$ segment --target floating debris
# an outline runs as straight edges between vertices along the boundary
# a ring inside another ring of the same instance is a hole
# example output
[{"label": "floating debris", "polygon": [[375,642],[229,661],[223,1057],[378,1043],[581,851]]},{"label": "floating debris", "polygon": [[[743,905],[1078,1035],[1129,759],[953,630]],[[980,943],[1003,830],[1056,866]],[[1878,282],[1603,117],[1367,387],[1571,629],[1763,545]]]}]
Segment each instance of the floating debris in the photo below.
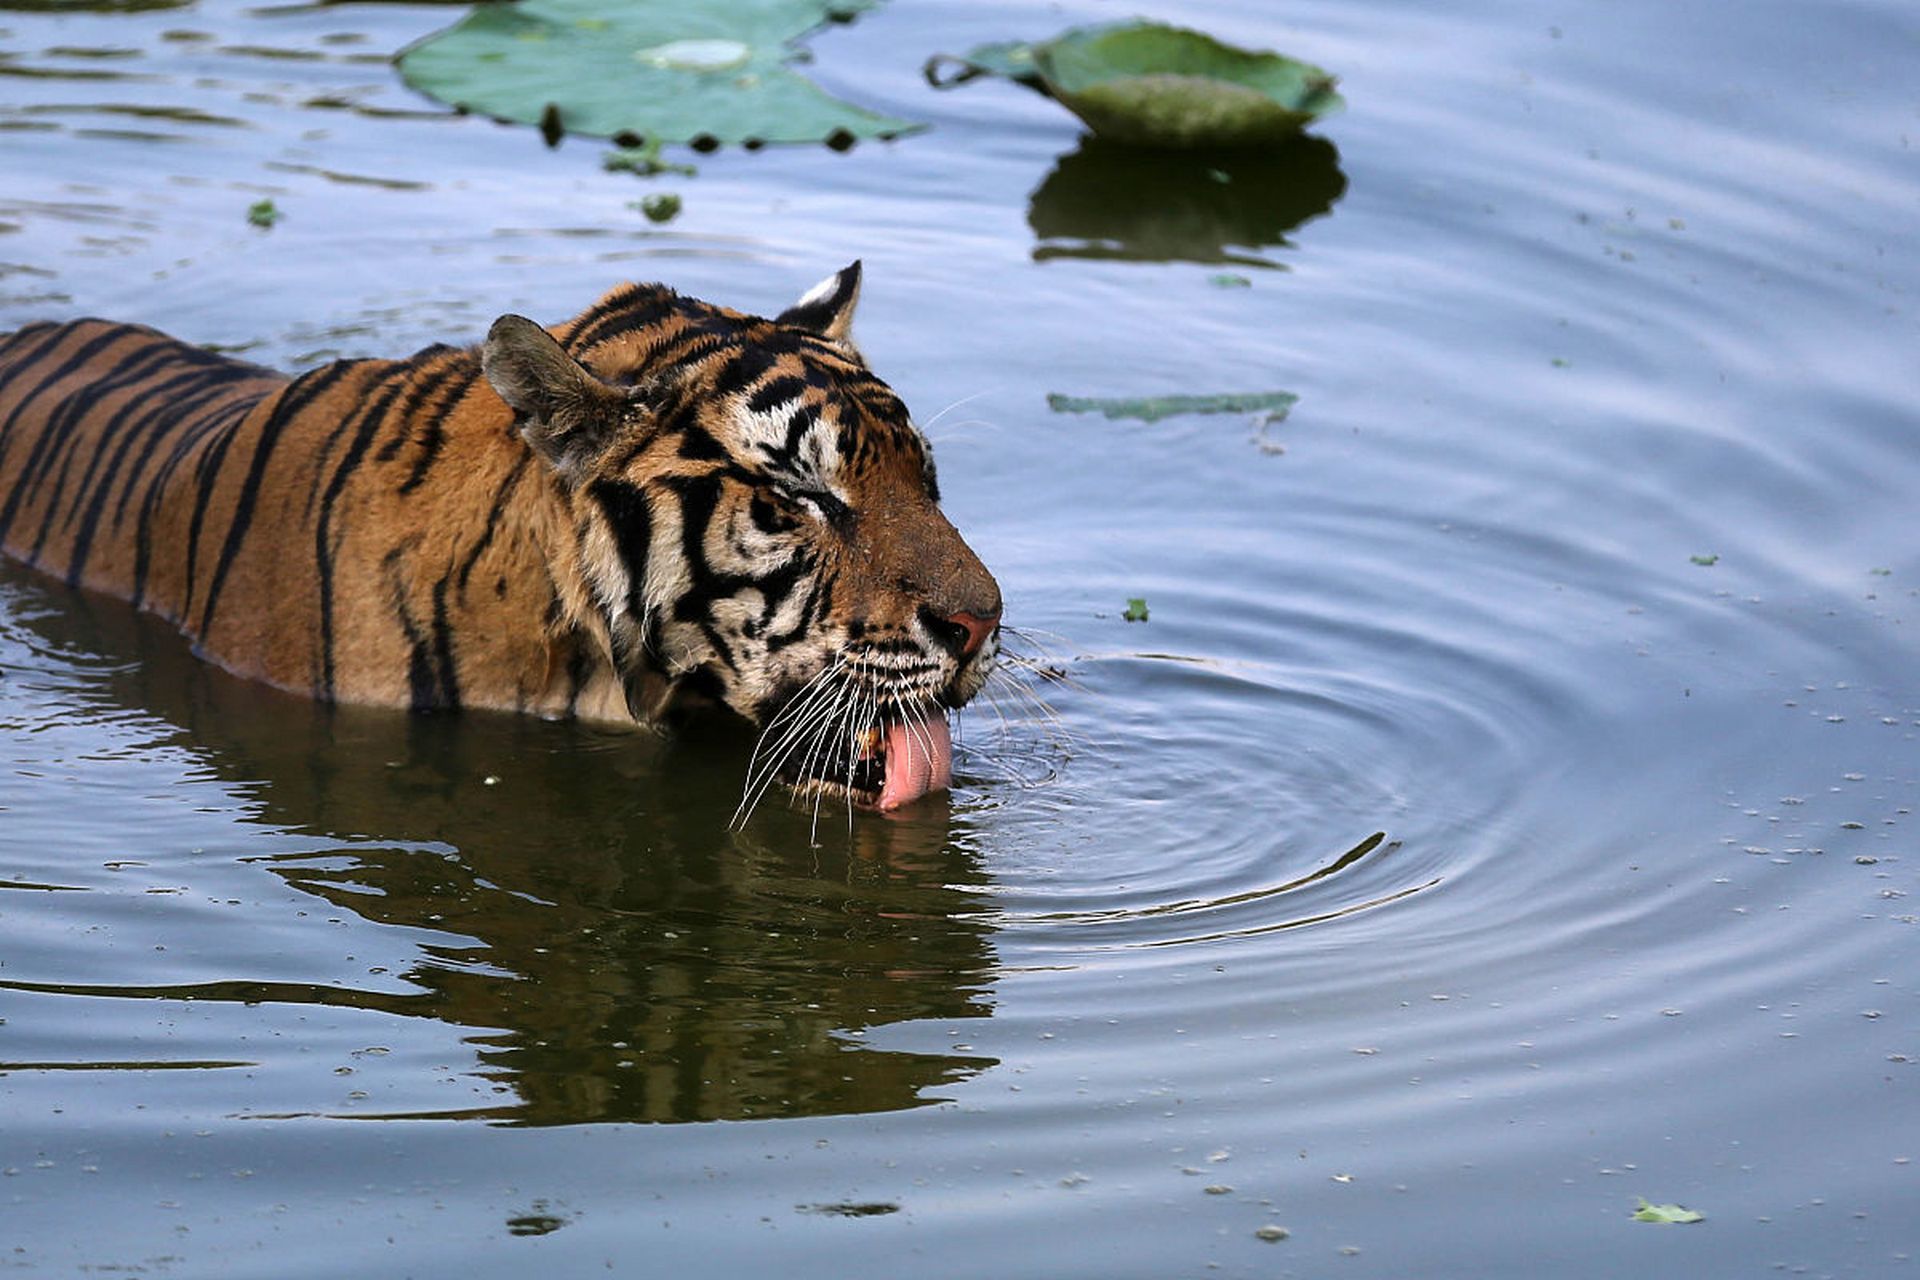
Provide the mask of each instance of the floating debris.
[{"label": "floating debris", "polygon": [[1268,412],[1270,422],[1284,416],[1298,400],[1298,395],[1283,391],[1247,394],[1179,395],[1138,398],[1081,397],[1050,393],[1046,399],[1051,410],[1064,413],[1099,413],[1109,419],[1129,418],[1151,422],[1177,415]]},{"label": "floating debris", "polygon": [[1689,1224],[1704,1221],[1704,1215],[1676,1204],[1655,1205],[1640,1196],[1639,1207],[1632,1215],[1634,1221],[1665,1224]]},{"label": "floating debris", "polygon": [[639,210],[650,222],[663,223],[670,221],[680,213],[682,206],[681,198],[676,194],[670,193],[657,193],[644,197],[641,201],[634,202],[629,206]]}]

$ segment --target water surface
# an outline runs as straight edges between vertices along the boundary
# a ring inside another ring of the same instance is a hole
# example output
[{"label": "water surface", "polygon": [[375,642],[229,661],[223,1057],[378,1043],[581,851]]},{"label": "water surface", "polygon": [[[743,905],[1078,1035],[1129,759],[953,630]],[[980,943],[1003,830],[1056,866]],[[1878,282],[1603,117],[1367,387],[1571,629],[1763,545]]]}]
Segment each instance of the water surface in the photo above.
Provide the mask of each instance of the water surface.
[{"label": "water surface", "polygon": [[[925,56],[1113,16],[1086,2],[895,5],[817,38],[812,72],[834,92],[934,127],[890,145],[707,155],[694,178],[603,173],[600,145],[454,115],[399,85],[387,59],[457,11],[407,4],[0,6],[0,327],[87,313],[142,320],[281,368],[475,338],[503,311],[559,320],[621,278],[656,279],[747,310],[774,310],[853,257],[867,264],[859,341],[936,439],[948,510],[998,575],[1041,677],[962,717],[959,785],[893,821],[773,806],[729,832],[749,743],[718,726],[676,738],[533,721],[322,710],[203,668],[164,627],[8,566],[0,574],[0,1257],[22,1274],[303,1275],[844,1274],[850,1266],[950,1276],[1900,1274],[1919,1245],[1920,997],[1912,813],[1920,794],[1916,650],[1920,235],[1920,28],[1902,4],[1459,6],[1185,3],[1167,16],[1338,70],[1350,108],[1298,146],[1259,160],[1141,158],[1089,141],[1059,108],[1002,83],[934,94],[918,77]],[[1046,396],[1296,392],[1291,414],[1129,420],[1051,413]],[[1685,1229],[1630,1222],[1639,1195],[1708,1214]],[[655,189],[680,193],[685,212],[656,227],[629,205]],[[268,232],[245,222],[262,197],[286,215]]]}]

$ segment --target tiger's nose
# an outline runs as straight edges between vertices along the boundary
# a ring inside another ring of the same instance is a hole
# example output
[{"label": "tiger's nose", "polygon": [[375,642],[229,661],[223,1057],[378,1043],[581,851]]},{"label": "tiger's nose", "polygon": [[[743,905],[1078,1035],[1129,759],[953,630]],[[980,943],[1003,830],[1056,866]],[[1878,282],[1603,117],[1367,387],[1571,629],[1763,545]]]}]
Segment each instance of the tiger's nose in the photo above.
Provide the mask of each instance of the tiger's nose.
[{"label": "tiger's nose", "polygon": [[943,644],[963,660],[977,653],[998,628],[1002,611],[996,606],[983,614],[962,610],[944,614],[922,607],[921,619]]},{"label": "tiger's nose", "polygon": [[998,628],[1002,613],[997,608],[984,616],[965,611],[959,611],[948,615],[945,621],[963,630],[965,634],[960,646],[960,654],[963,658],[970,657],[979,650]]}]

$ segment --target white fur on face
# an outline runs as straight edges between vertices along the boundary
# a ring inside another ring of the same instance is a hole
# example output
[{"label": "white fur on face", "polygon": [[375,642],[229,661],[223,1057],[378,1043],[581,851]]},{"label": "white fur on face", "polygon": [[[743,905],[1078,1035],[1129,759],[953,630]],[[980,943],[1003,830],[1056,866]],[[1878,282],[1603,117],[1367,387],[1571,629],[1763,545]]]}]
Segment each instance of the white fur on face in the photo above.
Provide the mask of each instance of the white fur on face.
[{"label": "white fur on face", "polygon": [[743,407],[733,416],[741,455],[758,459],[802,486],[819,487],[845,503],[849,497],[839,478],[842,460],[838,444],[839,424],[821,414],[806,431],[790,458],[786,452],[793,417],[803,409],[803,400],[797,397],[757,412]]}]

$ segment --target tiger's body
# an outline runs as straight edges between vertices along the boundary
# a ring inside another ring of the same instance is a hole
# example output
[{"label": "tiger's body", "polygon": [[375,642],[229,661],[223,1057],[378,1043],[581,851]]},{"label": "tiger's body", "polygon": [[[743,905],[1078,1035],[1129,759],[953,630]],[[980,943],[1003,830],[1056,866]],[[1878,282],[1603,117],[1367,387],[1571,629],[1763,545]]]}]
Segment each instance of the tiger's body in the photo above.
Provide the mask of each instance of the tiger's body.
[{"label": "tiger's body", "polygon": [[856,263],[772,321],[685,298],[662,286],[620,286],[571,321],[548,330],[503,316],[482,348],[433,347],[405,360],[343,360],[291,378],[196,348],[144,327],[89,320],[32,326],[0,339],[0,549],[70,583],[118,595],[177,624],[202,656],[240,674],[324,700],[435,710],[475,707],[611,720],[656,720],[684,703],[719,702],[769,731],[762,748],[786,781],[886,808],[941,785],[950,766],[943,714],[977,692],[997,649],[998,586],[938,509],[929,449],[897,398],[867,367],[847,335],[860,277]]}]

